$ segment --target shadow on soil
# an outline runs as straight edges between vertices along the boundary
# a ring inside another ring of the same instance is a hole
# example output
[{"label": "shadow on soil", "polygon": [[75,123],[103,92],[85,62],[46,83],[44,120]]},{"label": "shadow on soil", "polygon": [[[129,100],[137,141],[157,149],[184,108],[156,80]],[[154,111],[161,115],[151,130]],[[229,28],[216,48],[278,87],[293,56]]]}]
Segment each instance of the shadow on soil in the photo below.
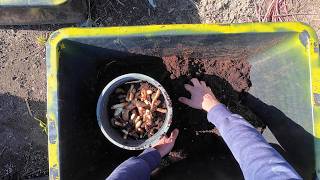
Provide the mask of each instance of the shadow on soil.
[{"label": "shadow on soil", "polygon": [[262,119],[269,128],[280,144],[282,146],[272,144],[274,148],[278,150],[279,153],[283,155],[285,159],[289,162],[304,179],[313,179],[315,176],[315,142],[320,140],[309,133],[302,127],[289,118],[281,111],[275,107],[271,105],[265,103],[248,93],[246,97],[242,102],[247,106],[258,116]]},{"label": "shadow on soil", "polygon": [[[101,132],[97,124],[95,115],[96,103],[100,93],[106,84],[116,77],[128,73],[143,73],[155,79],[162,84],[167,91],[172,101],[173,107],[173,121],[171,129],[180,128],[180,133],[173,150],[177,155],[173,161],[171,156],[163,159],[161,168],[153,175],[152,179],[229,179],[243,179],[242,173],[237,163],[221,138],[214,133],[196,134],[196,130],[211,130],[214,126],[207,121],[205,113],[185,106],[178,102],[178,97],[188,95],[184,88],[184,83],[189,83],[191,77],[197,77],[202,80],[206,80],[208,85],[212,88],[223,103],[236,102],[244,98],[245,105],[256,115],[269,126],[286,152],[282,154],[296,169],[301,175],[307,179],[313,175],[314,167],[314,141],[313,136],[309,134],[280,111],[274,107],[265,104],[252,96],[236,93],[230,89],[231,85],[224,80],[212,75],[198,75],[192,70],[190,76],[182,76],[176,79],[172,80],[161,58],[157,57],[140,55],[99,48],[81,48],[81,44],[74,44],[72,50],[80,53],[61,52],[60,71],[60,93],[59,102],[61,119],[68,119],[68,121],[61,121],[60,125],[61,165],[62,171],[61,176],[76,179],[84,179],[88,177],[97,177],[94,179],[103,179],[111,173],[114,168],[129,157],[139,153],[121,149],[108,142]],[[235,113],[245,116],[245,112],[240,111]],[[287,141],[295,138],[295,142]],[[131,61],[123,61],[128,58]]]},{"label": "shadow on soil", "polygon": [[[47,137],[40,127],[38,122],[29,115],[26,100],[9,94],[8,92],[4,94],[0,94],[0,171],[0,179],[27,179],[47,175],[48,173],[47,144]],[[32,101],[28,100],[29,106],[33,115],[40,119],[45,120],[46,104],[43,102]]]},{"label": "shadow on soil", "polygon": [[47,25],[0,25],[0,29],[11,29],[16,33],[20,31],[26,30],[43,31],[55,31],[62,28],[70,27],[70,25],[64,24],[66,25],[54,24],[49,24]]},{"label": "shadow on soil", "polygon": [[[206,171],[213,173],[221,173],[215,169],[221,166],[221,171],[226,168],[233,167],[236,169],[232,175],[241,177],[241,172],[227,147],[221,138],[212,132],[197,135],[195,131],[207,130],[211,130],[215,127],[207,121],[205,112],[190,108],[178,102],[178,97],[188,95],[184,88],[184,83],[190,83],[190,78],[196,76],[202,79],[206,79],[211,87],[216,90],[220,100],[226,103],[236,101],[238,97],[237,93],[233,94],[231,85],[217,76],[209,75],[196,75],[197,71],[191,71],[189,76],[182,76],[176,79],[172,80],[161,58],[152,56],[148,56],[116,51],[108,49],[98,48],[81,48],[82,45],[74,43],[70,51],[61,51],[60,71],[59,94],[60,118],[69,120],[67,121],[61,121],[59,129],[60,133],[60,157],[61,177],[77,179],[85,179],[88,177],[95,177],[95,179],[103,179],[111,173],[114,168],[129,157],[138,154],[139,152],[126,151],[111,144],[103,135],[97,124],[95,111],[98,98],[105,85],[113,79],[121,75],[128,73],[142,73],[155,79],[162,84],[167,91],[172,101],[173,107],[173,122],[171,128],[180,128],[180,133],[174,151],[179,155],[184,156],[186,160],[182,160],[179,167],[187,167],[188,163],[184,164],[184,162],[195,162],[188,165],[194,167],[198,164],[198,169],[199,173],[203,173],[203,179],[211,179],[211,176],[203,172]],[[165,157],[163,166],[169,165],[171,171],[177,166],[169,159]],[[172,177],[177,177],[186,175],[185,171],[177,172],[167,174]],[[216,159],[220,160],[220,164],[211,163]],[[192,168],[189,173],[197,174]],[[65,42],[66,47],[72,42]],[[75,51],[79,53],[70,53]],[[202,162],[196,162],[200,159]],[[226,174],[230,174],[229,170]],[[165,173],[159,172],[164,175]]]},{"label": "shadow on soil", "polygon": [[[294,168],[304,179],[313,179],[316,177],[315,172],[315,141],[320,141],[289,118],[282,112],[274,106],[265,104],[265,103],[250,94],[246,94],[243,98],[242,102],[252,110],[260,119],[264,121],[279,142],[281,146],[275,144],[271,144]],[[212,179],[243,179],[241,171],[234,158],[227,157],[221,158],[221,157],[211,159],[198,157],[194,158],[189,158],[173,164],[162,169],[156,172],[152,179],[158,180],[159,179]],[[211,147],[212,151],[214,151],[215,147]]]},{"label": "shadow on soil", "polygon": [[187,0],[166,0],[156,1],[157,7],[155,8],[151,7],[147,0],[121,0],[123,1],[115,0],[106,1],[102,0],[93,0],[91,10],[93,18],[98,25],[107,26],[114,26],[137,25],[160,24],[181,24],[200,23],[200,19],[199,17],[197,8],[193,1]]},{"label": "shadow on soil", "polygon": [[[14,24],[15,20],[17,24],[23,24],[23,22],[27,22],[31,24],[38,24],[42,22],[48,25],[0,25],[0,28],[6,29],[23,30],[52,31],[62,28],[73,26],[87,26],[91,27],[116,26],[151,25],[152,24],[192,24],[201,23],[196,4],[189,0],[166,0],[156,1],[158,7],[154,8],[148,3],[148,0],[111,0],[107,1],[103,0],[88,0],[90,3],[90,10],[80,5],[71,8],[69,13],[61,12],[62,14],[65,13],[65,17],[67,17],[75,22],[75,19],[84,21],[82,23],[76,24],[57,24],[57,22],[61,23],[65,21],[73,21],[71,20],[62,20],[57,18],[54,11],[46,13],[36,12],[38,13],[32,13],[33,20],[25,19],[24,21],[22,16],[29,13],[28,9],[22,13],[15,10],[6,9],[5,12],[18,20],[10,19],[10,24]],[[72,8],[76,8],[76,12],[73,12]],[[83,9],[81,13],[77,11],[82,8]],[[82,15],[84,17],[74,17],[76,16]],[[44,9],[40,9],[40,11],[47,11]],[[90,19],[90,21],[86,21],[85,18]],[[51,20],[51,24],[47,23]],[[57,20],[53,21],[55,17]],[[88,13],[90,15],[86,17]],[[4,17],[2,21],[5,21]]]}]

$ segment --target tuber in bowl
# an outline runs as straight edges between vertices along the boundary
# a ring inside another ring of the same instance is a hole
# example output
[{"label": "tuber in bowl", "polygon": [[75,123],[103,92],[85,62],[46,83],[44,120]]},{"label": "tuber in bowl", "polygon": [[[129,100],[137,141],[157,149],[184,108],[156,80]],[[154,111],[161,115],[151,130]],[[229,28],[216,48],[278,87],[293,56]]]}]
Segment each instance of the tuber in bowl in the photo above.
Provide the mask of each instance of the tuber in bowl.
[{"label": "tuber in bowl", "polygon": [[[106,85],[99,97],[96,110],[97,120],[100,128],[105,137],[112,143],[121,148],[129,150],[140,150],[148,148],[157,143],[160,138],[167,132],[170,126],[172,119],[172,104],[169,96],[161,84],[152,78],[148,76],[142,74],[136,73],[130,73],[118,77],[114,79]],[[113,120],[111,115],[113,110],[110,107],[110,97],[116,90],[116,89],[124,84],[133,81],[141,81],[146,82],[154,87],[160,91],[164,101],[166,111],[163,122],[161,126],[156,133],[146,139],[142,139],[124,138],[122,133],[118,129],[114,127]]]}]

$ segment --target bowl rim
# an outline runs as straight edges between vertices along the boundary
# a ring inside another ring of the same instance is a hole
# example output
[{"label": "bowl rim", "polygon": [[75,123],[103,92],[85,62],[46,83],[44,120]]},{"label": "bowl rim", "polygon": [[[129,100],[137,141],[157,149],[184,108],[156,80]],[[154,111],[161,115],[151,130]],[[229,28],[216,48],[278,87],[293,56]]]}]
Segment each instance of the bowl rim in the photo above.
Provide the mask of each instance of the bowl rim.
[{"label": "bowl rim", "polygon": [[[131,150],[141,150],[145,149],[154,145],[160,140],[162,136],[166,134],[170,127],[172,120],[173,113],[172,104],[171,100],[168,94],[162,85],[157,81],[149,76],[139,73],[127,73],[129,74],[124,74],[115,78],[112,80],[105,86],[100,95],[97,104],[96,113],[98,124],[101,130],[104,135],[110,142],[119,147],[124,149]],[[138,146],[129,146],[121,143],[117,141],[110,136],[105,129],[105,128],[102,123],[102,121],[106,121],[107,119],[102,118],[103,109],[103,103],[105,103],[105,100],[109,98],[110,97],[105,97],[106,92],[110,90],[111,89],[113,89],[111,93],[109,94],[113,93],[116,88],[122,85],[126,82],[132,81],[133,80],[140,80],[145,81],[149,83],[160,90],[162,95],[163,95],[166,105],[167,111],[165,119],[163,124],[159,130],[159,131],[149,138],[145,139],[143,143]],[[125,79],[128,79],[123,82],[121,82],[121,84],[114,87],[114,84],[119,83],[117,82],[121,81]]]}]

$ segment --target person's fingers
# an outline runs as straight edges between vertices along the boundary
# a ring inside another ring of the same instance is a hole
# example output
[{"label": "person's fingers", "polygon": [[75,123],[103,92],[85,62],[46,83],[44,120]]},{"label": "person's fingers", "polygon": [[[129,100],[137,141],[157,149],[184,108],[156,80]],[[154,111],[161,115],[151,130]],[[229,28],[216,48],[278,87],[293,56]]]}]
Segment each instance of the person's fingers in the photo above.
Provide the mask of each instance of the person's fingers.
[{"label": "person's fingers", "polygon": [[182,103],[187,105],[190,106],[191,106],[191,100],[187,98],[183,97],[180,97],[178,100]]},{"label": "person's fingers", "polygon": [[203,88],[207,88],[206,83],[204,81],[200,81],[200,83]]},{"label": "person's fingers", "polygon": [[201,86],[199,80],[195,78],[192,78],[191,81],[192,82],[194,86]]},{"label": "person's fingers", "polygon": [[193,90],[193,86],[189,85],[190,84],[185,84],[184,86],[186,90],[190,92],[190,94]]},{"label": "person's fingers", "polygon": [[161,137],[155,145],[153,145],[153,147],[163,144],[169,137],[166,135],[162,135]]},{"label": "person's fingers", "polygon": [[161,136],[160,140],[165,139],[169,138],[168,137],[168,136],[164,134],[163,136],[162,134],[162,138]]},{"label": "person's fingers", "polygon": [[179,130],[177,128],[175,129],[171,132],[170,138],[173,138],[171,139],[176,140],[177,136],[178,138]]}]

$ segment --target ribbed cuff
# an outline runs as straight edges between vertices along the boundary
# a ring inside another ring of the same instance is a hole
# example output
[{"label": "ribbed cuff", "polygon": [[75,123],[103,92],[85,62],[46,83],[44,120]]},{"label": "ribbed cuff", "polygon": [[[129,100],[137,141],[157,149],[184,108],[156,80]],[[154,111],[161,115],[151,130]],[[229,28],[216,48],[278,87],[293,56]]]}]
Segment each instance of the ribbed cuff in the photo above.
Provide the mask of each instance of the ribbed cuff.
[{"label": "ribbed cuff", "polygon": [[138,157],[142,159],[147,162],[147,163],[149,166],[151,171],[152,171],[156,168],[157,168],[160,163],[161,157],[160,153],[155,149],[153,148],[149,148],[145,150],[144,150]]},{"label": "ribbed cuff", "polygon": [[211,109],[207,115],[207,119],[216,126],[219,127],[221,123],[223,123],[225,119],[231,115],[231,112],[227,109],[225,105],[221,104],[220,104],[218,105],[217,105]]}]

